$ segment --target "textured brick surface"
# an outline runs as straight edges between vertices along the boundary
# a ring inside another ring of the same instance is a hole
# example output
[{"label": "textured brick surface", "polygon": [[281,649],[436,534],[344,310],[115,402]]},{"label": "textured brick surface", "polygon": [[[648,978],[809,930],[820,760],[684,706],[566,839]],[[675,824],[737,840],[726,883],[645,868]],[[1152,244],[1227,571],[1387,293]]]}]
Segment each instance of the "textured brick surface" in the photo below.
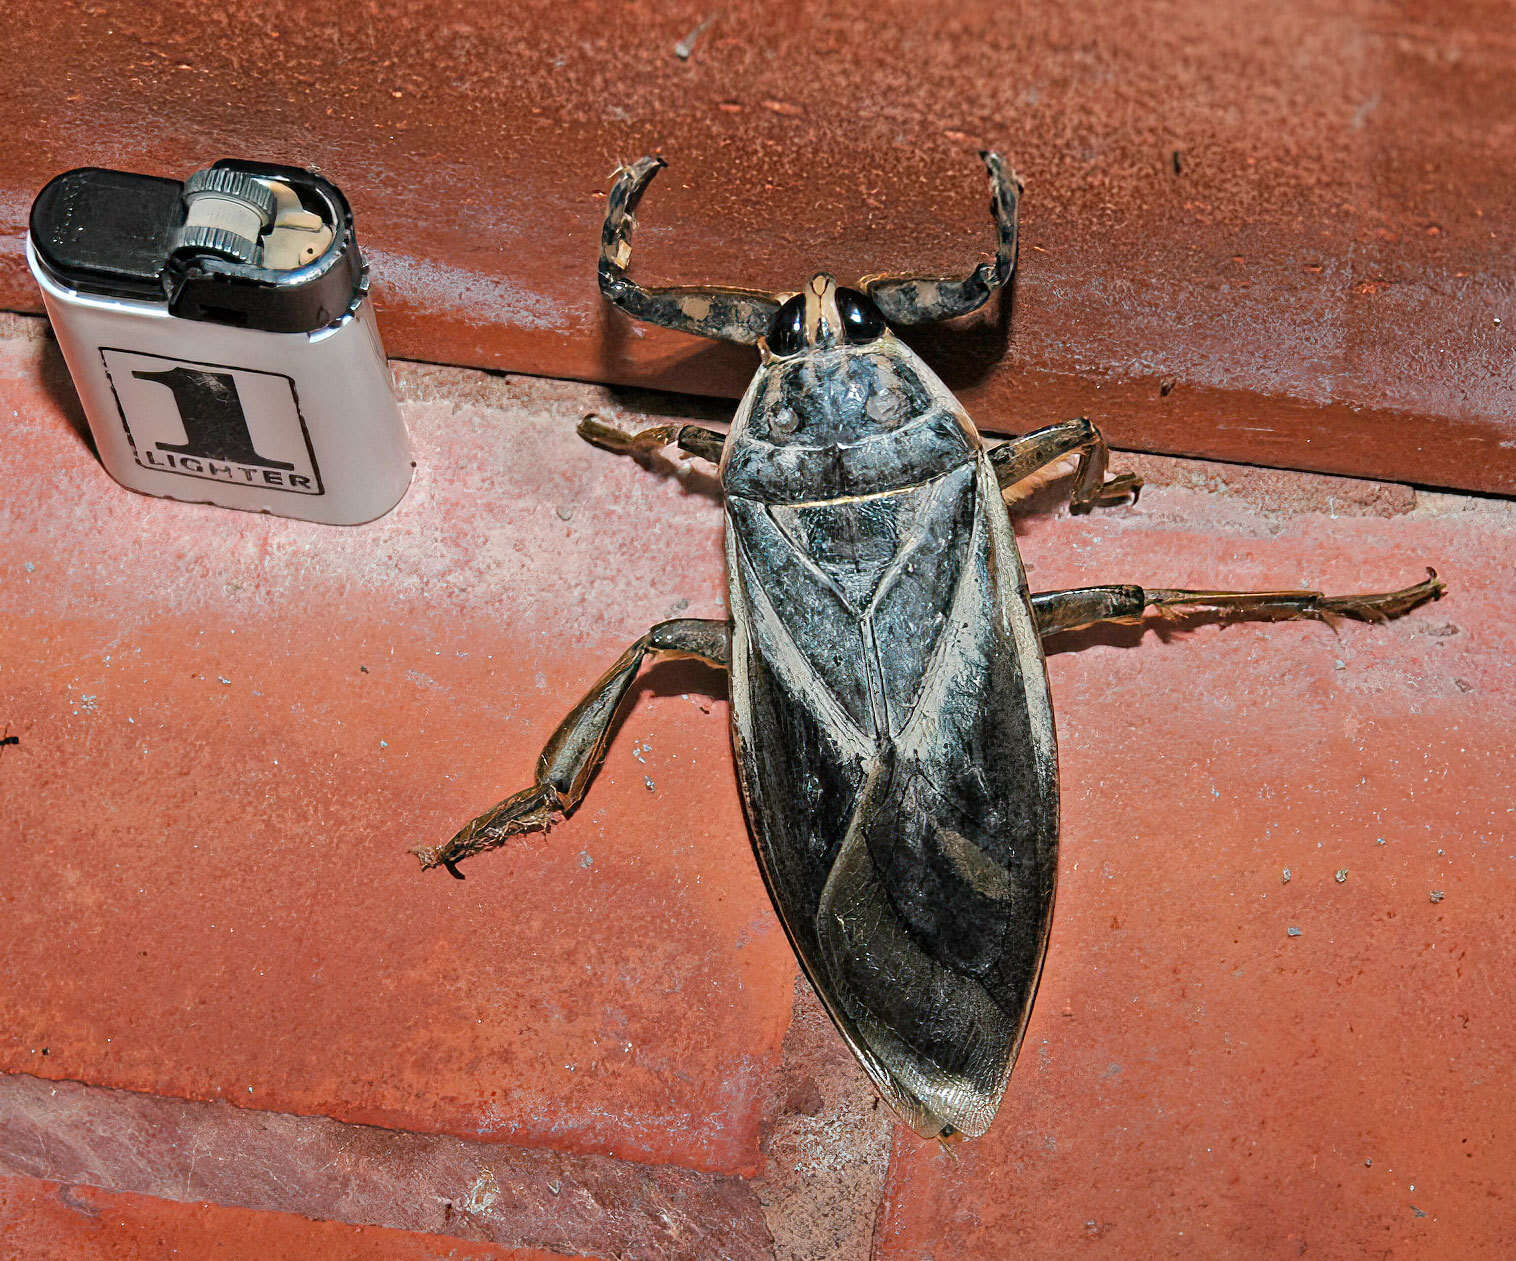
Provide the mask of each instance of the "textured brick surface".
[{"label": "textured brick surface", "polygon": [[[396,1131],[100,1088],[13,1074],[0,1078],[0,1173],[101,1187],[179,1201],[207,1201],[251,1210],[276,1210],[308,1217],[579,1255],[609,1254],[630,1259],[719,1257],[751,1261],[771,1254],[758,1187],[738,1178],[591,1156]],[[776,1186],[768,1197],[782,1207],[786,1189]]]},{"label": "textured brick surface", "polygon": [[1507,1177],[1513,1159],[1509,1053],[1516,1026],[1506,978],[1516,964],[1510,910],[1516,890],[1512,781],[1516,725],[1507,664],[1516,605],[1508,579],[1516,519],[1504,504],[1485,517],[1427,495],[1416,510],[1396,517],[1289,515],[1161,492],[1129,518],[1035,523],[1025,532],[1034,585],[1064,585],[1092,573],[1150,583],[1302,581],[1338,590],[1414,577],[1418,563],[1435,560],[1452,594],[1393,627],[1207,627],[1168,636],[1130,631],[1070,636],[1049,661],[1063,752],[1065,837],[1052,947],[1027,1042],[995,1130],[950,1157],[901,1137],[877,1242],[884,1257],[1065,1257],[1100,1244],[1122,1256],[1507,1256],[1516,1223]]},{"label": "textured brick surface", "polygon": [[[38,308],[20,253],[27,206],[46,178],[75,165],[105,165],[175,176],[229,153],[317,164],[352,195],[371,254],[392,354],[728,394],[741,387],[749,356],[608,317],[592,282],[606,179],[617,160],[659,150],[671,163],[648,199],[635,264],[645,278],[796,288],[816,266],[850,277],[892,269],[963,270],[991,244],[975,147],[1002,147],[1029,183],[1014,340],[992,324],[937,344],[956,384],[1007,425],[1095,412],[1128,446],[1490,489],[1516,486],[1513,259],[1516,224],[1516,63],[1506,7],[1483,0],[1243,3],[1239,0],[1118,0],[1092,22],[1086,5],[955,0],[923,14],[902,0],[722,7],[609,0],[484,6],[451,1],[322,9],[275,0],[235,23],[215,0],[120,0],[108,5],[18,0],[0,35],[0,303]],[[686,60],[675,50],[706,19]]]},{"label": "textured brick surface", "polygon": [[[374,1123],[470,1145],[450,1184],[471,1187],[477,1147],[500,1141],[498,1169],[533,1170],[536,1157],[606,1162],[613,1194],[666,1177],[702,1222],[741,1223],[750,1253],[924,1256],[1067,1255],[1094,1238],[1134,1255],[1499,1254],[1516,1225],[1504,1191],[1516,1121],[1506,1083],[1512,944],[1513,599],[1508,572],[1516,521],[1507,504],[1149,459],[1150,487],[1136,511],[1029,515],[1019,528],[1035,588],[1100,581],[1376,589],[1414,580],[1432,562],[1451,586],[1448,598],[1386,628],[1305,624],[1108,630],[1065,637],[1050,661],[1064,763],[1065,842],[1051,956],[1022,1061],[996,1129],[948,1157],[897,1132],[890,1171],[872,1099],[806,1004],[792,1021],[793,965],[753,870],[732,780],[720,678],[690,666],[651,671],[585,807],[550,836],[471,863],[466,883],[416,872],[405,852],[522,782],[561,711],[624,643],[659,617],[721,613],[720,514],[703,471],[656,459],[653,473],[580,444],[571,426],[588,408],[621,419],[669,408],[667,399],[440,369],[401,369],[421,470],[405,503],[377,526],[341,531],[132,496],[111,484],[77,437],[49,346],[26,320],[1,338],[0,720],[20,742],[0,749],[7,875],[0,938],[0,1070],[239,1105],[249,1126],[328,1126],[277,1112]],[[100,1128],[8,1095],[9,1173],[80,1181],[65,1159]],[[252,1208],[281,1208],[280,1177],[318,1167],[291,1128]],[[129,1143],[115,1147],[114,1187],[170,1196],[192,1148],[164,1157],[159,1181],[127,1182]],[[579,1250],[598,1250],[594,1196],[572,1210]],[[533,1181],[506,1217],[550,1212],[552,1189]],[[405,1174],[375,1145],[370,1186]],[[439,1223],[358,1213],[355,1220],[426,1230]],[[39,1164],[16,1118],[52,1137]],[[689,1255],[656,1233],[643,1255]],[[494,1240],[551,1248],[541,1235],[496,1233]]]},{"label": "textured brick surface", "polygon": [[563,1254],[495,1247],[489,1244],[305,1219],[288,1214],[257,1212],[211,1204],[183,1204],[150,1197],[27,1178],[0,1178],[0,1255],[12,1261],[159,1261],[174,1257],[223,1261],[364,1261],[382,1257],[390,1261],[552,1261]]},{"label": "textured brick surface", "polygon": [[[719,513],[669,480],[629,477],[572,436],[585,390],[469,378],[464,392],[437,397],[424,370],[408,386],[422,469],[402,507],[375,527],[339,530],[138,497],[113,484],[29,376],[43,342],[5,342],[0,415],[8,418],[4,458],[15,491],[3,506],[4,717],[20,744],[0,750],[9,877],[0,893],[0,973],[26,982],[0,994],[0,1067],[51,1076],[373,1123],[735,1170],[757,1166],[759,1101],[789,1016],[794,966],[753,867],[732,777],[720,681],[695,668],[661,670],[626,723],[580,825],[475,865],[465,883],[419,871],[406,847],[436,839],[525,780],[562,709],[630,639],[678,609],[720,613]],[[513,395],[550,400],[529,423]]]}]

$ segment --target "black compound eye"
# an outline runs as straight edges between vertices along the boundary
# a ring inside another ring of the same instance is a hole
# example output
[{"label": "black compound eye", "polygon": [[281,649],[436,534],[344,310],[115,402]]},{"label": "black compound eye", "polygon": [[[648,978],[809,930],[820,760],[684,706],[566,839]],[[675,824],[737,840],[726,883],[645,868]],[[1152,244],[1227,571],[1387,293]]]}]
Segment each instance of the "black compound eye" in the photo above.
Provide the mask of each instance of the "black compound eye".
[{"label": "black compound eye", "polygon": [[885,330],[885,321],[877,306],[865,295],[853,289],[839,288],[836,292],[836,301],[843,325],[844,338],[848,343],[856,344],[869,342],[879,337]]},{"label": "black compound eye", "polygon": [[805,345],[804,328],[805,300],[803,295],[796,295],[784,303],[772,319],[766,338],[770,352],[778,356],[787,356],[797,353]]}]

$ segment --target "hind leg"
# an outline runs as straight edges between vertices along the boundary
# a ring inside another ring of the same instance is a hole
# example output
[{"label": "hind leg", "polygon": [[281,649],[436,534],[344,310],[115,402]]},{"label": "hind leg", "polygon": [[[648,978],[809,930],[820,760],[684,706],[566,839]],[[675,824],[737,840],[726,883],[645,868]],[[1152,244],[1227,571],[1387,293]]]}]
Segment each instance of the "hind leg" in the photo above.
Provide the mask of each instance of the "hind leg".
[{"label": "hind leg", "polygon": [[680,619],[657,624],[628,648],[561,723],[540,755],[534,784],[510,796],[462,828],[454,837],[440,847],[418,847],[413,850],[425,869],[442,865],[452,870],[456,862],[500,845],[513,835],[547,829],[553,821],[577,807],[603,761],[616,714],[629,693],[644,659],[649,655],[692,657],[724,669],[730,662],[730,630],[727,622],[703,619]]},{"label": "hind leg", "polygon": [[1384,622],[1399,616],[1426,601],[1439,598],[1446,588],[1429,568],[1427,580],[1394,592],[1331,597],[1315,591],[1234,592],[1178,589],[1146,589],[1133,585],[1100,586],[1034,594],[1031,600],[1040,635],[1044,638],[1065,631],[1105,622],[1139,622],[1148,610],[1177,614],[1215,612],[1229,618],[1253,620],[1282,620],[1305,618],[1328,621],[1340,616],[1368,622]]}]

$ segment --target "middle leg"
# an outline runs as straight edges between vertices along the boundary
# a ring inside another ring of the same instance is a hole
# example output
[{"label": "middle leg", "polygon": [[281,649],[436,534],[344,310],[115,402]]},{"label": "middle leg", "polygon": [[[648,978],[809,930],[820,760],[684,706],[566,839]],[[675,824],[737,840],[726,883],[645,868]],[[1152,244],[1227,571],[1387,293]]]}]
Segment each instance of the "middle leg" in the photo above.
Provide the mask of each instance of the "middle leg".
[{"label": "middle leg", "polygon": [[726,434],[693,424],[670,424],[653,426],[629,433],[604,423],[594,413],[584,417],[577,429],[578,435],[593,445],[618,454],[636,455],[650,453],[666,446],[675,445],[685,453],[719,464]]},{"label": "middle leg", "polygon": [[1142,485],[1142,478],[1130,472],[1119,473],[1106,480],[1109,449],[1099,429],[1086,418],[1081,417],[1042,428],[994,447],[988,452],[1002,492],[1007,492],[1018,483],[1057,461],[1075,454],[1078,458],[1070,504],[1073,513],[1087,513],[1091,508],[1109,506],[1129,500],[1135,504]]}]

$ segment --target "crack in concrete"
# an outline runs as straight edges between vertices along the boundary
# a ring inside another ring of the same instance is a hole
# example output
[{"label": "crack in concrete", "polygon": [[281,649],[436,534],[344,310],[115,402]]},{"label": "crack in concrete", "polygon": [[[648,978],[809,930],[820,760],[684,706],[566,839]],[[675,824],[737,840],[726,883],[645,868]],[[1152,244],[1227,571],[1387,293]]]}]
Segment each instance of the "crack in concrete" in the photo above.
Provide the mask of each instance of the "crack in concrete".
[{"label": "crack in concrete", "polygon": [[805,979],[797,978],[792,1020],[783,1042],[781,1063],[773,1079],[770,1108],[764,1129],[765,1170],[753,1183],[774,1242],[774,1257],[789,1261],[825,1257],[835,1261],[866,1261],[872,1255],[874,1233],[886,1190],[894,1125],[892,1117],[836,1032]]}]

